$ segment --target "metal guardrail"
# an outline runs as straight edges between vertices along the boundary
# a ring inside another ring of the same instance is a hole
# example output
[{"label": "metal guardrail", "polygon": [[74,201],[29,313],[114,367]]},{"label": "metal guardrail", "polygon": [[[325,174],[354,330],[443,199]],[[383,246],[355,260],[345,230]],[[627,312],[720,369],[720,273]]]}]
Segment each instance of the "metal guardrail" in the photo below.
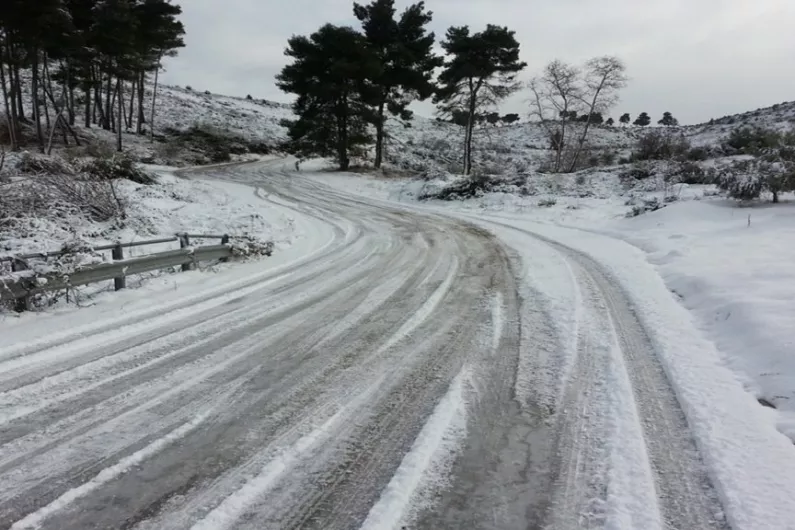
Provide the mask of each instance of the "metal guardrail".
[{"label": "metal guardrail", "polygon": [[[93,247],[93,251],[112,251],[114,263],[105,263],[86,267],[68,274],[58,273],[20,278],[10,281],[0,281],[0,301],[14,300],[16,310],[21,311],[29,309],[31,296],[50,291],[55,291],[103,281],[114,280],[114,286],[117,291],[125,288],[127,276],[178,266],[184,271],[193,269],[198,262],[215,260],[228,261],[232,254],[228,235],[200,235],[178,234],[177,237]],[[165,243],[179,241],[181,248],[134,258],[124,259],[123,249],[141,246]],[[55,251],[2,258],[0,261],[12,261],[12,271],[21,272],[28,268],[27,260],[54,257],[77,253],[73,251]],[[220,239],[222,244],[197,247],[190,247],[190,238],[197,239]]]}]

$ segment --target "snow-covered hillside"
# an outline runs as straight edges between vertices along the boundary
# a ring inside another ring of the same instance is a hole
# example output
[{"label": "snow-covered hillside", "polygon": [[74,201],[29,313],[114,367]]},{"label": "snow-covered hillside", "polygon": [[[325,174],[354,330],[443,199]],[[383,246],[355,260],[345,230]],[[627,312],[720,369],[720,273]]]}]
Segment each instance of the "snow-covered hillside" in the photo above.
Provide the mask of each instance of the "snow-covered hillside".
[{"label": "snow-covered hillside", "polygon": [[[287,138],[287,132],[280,122],[294,117],[289,106],[264,100],[218,95],[187,87],[161,86],[156,101],[156,131],[162,132],[166,128],[187,131],[195,126],[275,147]],[[390,120],[387,127],[387,162],[396,168],[419,174],[427,172],[435,174],[460,172],[461,146],[463,139],[463,128],[428,117],[416,115],[409,123]],[[479,173],[514,173],[529,174],[542,167],[549,156],[550,136],[544,127],[523,117],[521,122],[505,126],[484,125],[476,131],[474,162]],[[693,147],[708,147],[720,145],[734,129],[745,127],[762,127],[781,131],[791,129],[795,120],[795,102],[778,104],[754,111],[718,119],[706,124],[665,128],[667,134],[685,136]],[[588,137],[586,158],[597,157],[597,166],[609,166],[630,155],[639,138],[654,128],[594,126]],[[133,135],[128,135],[127,142],[140,151],[141,158],[157,158],[157,150]],[[147,93],[145,105],[150,112],[151,86]],[[373,157],[371,152],[367,160],[360,161],[366,164]]]},{"label": "snow-covered hillside", "polygon": [[792,129],[795,124],[795,102],[785,102],[773,106],[715,119],[708,123],[682,127],[682,131],[694,145],[707,146],[712,145],[729,136],[732,130],[746,127],[770,129],[780,131],[787,131]]},{"label": "snow-covered hillside", "polygon": [[[279,122],[293,116],[289,106],[268,101],[218,95],[174,86],[163,86],[158,92],[156,103],[157,122],[160,128],[167,127],[185,130],[195,125],[209,126],[220,131],[254,140],[260,140],[275,145],[286,138],[286,132]],[[150,91],[147,99],[151,98]]]}]

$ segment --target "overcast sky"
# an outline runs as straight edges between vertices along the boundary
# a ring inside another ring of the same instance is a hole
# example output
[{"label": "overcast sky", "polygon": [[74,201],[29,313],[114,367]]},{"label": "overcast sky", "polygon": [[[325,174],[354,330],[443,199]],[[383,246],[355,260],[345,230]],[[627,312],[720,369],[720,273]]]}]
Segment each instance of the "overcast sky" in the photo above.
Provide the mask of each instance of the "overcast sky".
[{"label": "overcast sky", "polygon": [[[522,77],[529,79],[554,58],[577,64],[597,55],[619,55],[627,64],[631,82],[612,114],[649,112],[656,121],[664,111],[670,111],[684,123],[694,123],[795,99],[795,0],[535,0],[426,0],[427,7],[435,13],[432,28],[440,39],[450,25],[469,25],[476,32],[489,23],[507,26],[518,34],[522,59],[529,64]],[[186,48],[166,63],[165,82],[223,94],[255,97],[287,102],[291,99],[274,86],[274,76],[286,64],[283,52],[288,38],[294,34],[309,34],[324,23],[356,25],[349,0],[173,0],[183,6],[182,19],[186,27]],[[527,114],[526,94],[521,94],[506,102],[501,111]],[[421,114],[432,115],[432,107],[428,103],[417,108]],[[399,11],[413,0],[397,0]]]}]

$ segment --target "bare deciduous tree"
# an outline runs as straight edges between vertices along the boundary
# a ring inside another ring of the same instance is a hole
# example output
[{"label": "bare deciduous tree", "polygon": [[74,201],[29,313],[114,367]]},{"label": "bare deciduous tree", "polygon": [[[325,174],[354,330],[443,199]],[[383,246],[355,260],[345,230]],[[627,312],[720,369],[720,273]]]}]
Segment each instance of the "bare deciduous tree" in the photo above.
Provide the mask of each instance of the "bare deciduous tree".
[{"label": "bare deciduous tree", "polygon": [[[607,112],[618,100],[619,91],[627,84],[626,67],[620,59],[607,56],[590,59],[581,69],[558,60],[548,63],[541,75],[531,81],[530,88],[533,93],[533,100],[531,104],[531,116],[538,119],[552,140],[555,157],[551,169],[555,172],[575,172],[585,146],[594,117]],[[576,144],[570,149],[569,138],[577,132],[570,129],[579,128]],[[578,114],[587,118],[575,123],[574,119]]]},{"label": "bare deciduous tree", "polygon": [[575,67],[559,60],[555,60],[546,66],[542,75],[530,81],[530,88],[534,96],[531,116],[538,119],[547,132],[555,151],[554,172],[560,172],[562,165],[564,151],[567,139],[567,126],[571,116],[575,116],[581,107],[582,93],[582,87],[580,83],[581,71]]},{"label": "bare deciduous tree", "polygon": [[577,149],[569,167],[569,173],[574,171],[585,144],[591,123],[591,117],[598,113],[605,113],[618,102],[620,90],[626,86],[628,79],[626,75],[626,66],[618,57],[605,56],[592,59],[587,62],[585,68],[583,96],[580,101],[587,106],[589,119],[585,121],[585,125],[579,139]]}]

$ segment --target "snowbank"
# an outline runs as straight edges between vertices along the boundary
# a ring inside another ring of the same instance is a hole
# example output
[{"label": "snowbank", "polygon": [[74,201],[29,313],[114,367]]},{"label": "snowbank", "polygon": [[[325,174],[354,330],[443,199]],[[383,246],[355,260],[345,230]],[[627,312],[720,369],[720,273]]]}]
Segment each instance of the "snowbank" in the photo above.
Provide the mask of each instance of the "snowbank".
[{"label": "snowbank", "polygon": [[649,261],[655,265],[668,286],[686,307],[696,315],[699,326],[717,346],[725,363],[741,378],[748,391],[778,408],[777,414],[764,414],[765,417],[776,417],[778,428],[795,442],[795,269],[795,204],[768,205],[751,208],[741,208],[722,200],[686,202],[633,219],[608,224],[604,230],[647,251]]}]

